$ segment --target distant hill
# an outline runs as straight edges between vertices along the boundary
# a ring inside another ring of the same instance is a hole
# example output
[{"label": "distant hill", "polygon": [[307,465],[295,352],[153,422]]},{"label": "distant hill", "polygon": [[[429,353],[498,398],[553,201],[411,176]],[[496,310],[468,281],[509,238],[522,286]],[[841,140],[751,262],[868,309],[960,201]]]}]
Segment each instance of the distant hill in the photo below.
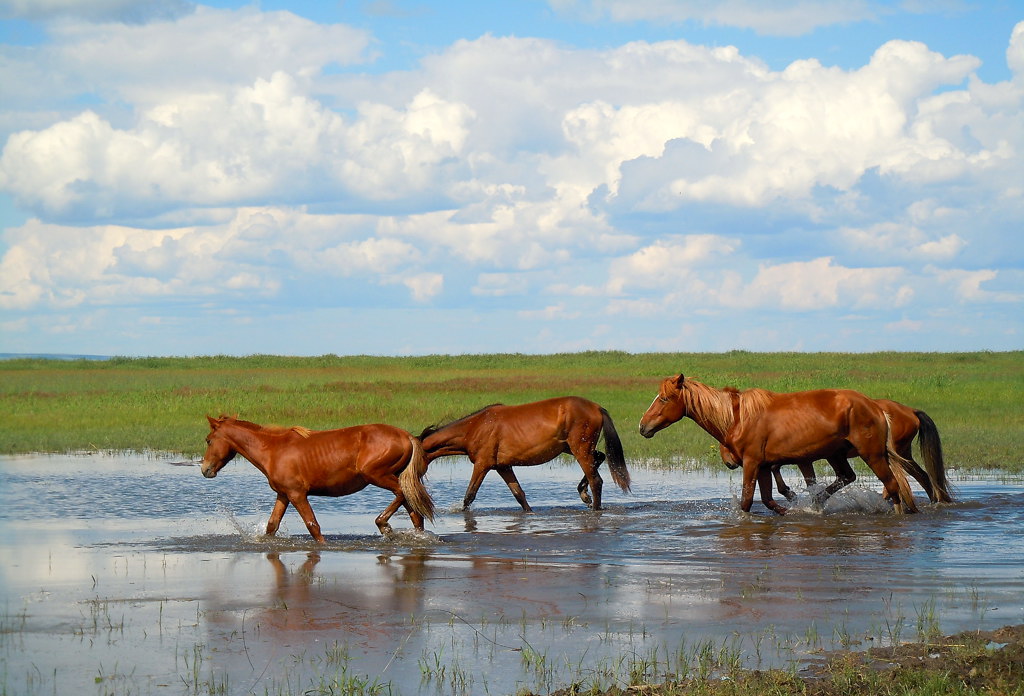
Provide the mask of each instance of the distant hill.
[{"label": "distant hill", "polygon": [[31,359],[70,360],[89,360],[102,361],[110,359],[110,356],[73,354],[55,354],[33,353],[0,353],[0,360],[23,359]]}]

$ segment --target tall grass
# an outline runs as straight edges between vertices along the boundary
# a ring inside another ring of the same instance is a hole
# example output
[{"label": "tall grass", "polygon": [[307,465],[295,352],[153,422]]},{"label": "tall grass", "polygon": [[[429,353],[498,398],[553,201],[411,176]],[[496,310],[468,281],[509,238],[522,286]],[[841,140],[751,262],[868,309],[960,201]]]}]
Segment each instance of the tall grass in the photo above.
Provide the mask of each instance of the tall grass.
[{"label": "tall grass", "polygon": [[714,386],[761,387],[779,391],[832,387],[854,388],[871,396],[891,398],[927,411],[939,426],[950,467],[995,468],[1016,472],[1024,470],[1024,353],[754,353],[738,351],[714,354],[592,352],[548,355],[441,355],[403,358],[363,356],[283,357],[279,356],[131,358],[71,361],[36,359],[0,361],[0,453],[55,452],[90,450],[160,450],[193,456],[200,453],[207,428],[204,415],[233,414],[258,422],[327,428],[383,421],[417,433],[425,426],[455,418],[492,402],[516,403],[574,393],[599,402],[611,412],[629,457],[670,461],[680,457],[711,461],[718,457],[712,439],[687,419],[648,441],[639,436],[636,426],[663,377],[681,372]]}]

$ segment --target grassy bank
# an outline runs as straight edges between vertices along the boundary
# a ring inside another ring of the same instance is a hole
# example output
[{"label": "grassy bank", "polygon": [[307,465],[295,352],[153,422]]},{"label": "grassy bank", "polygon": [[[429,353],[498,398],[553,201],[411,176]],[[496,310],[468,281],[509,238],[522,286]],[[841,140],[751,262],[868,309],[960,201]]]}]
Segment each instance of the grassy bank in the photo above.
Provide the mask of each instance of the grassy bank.
[{"label": "grassy bank", "polygon": [[889,397],[927,411],[939,426],[950,466],[965,468],[998,468],[1016,472],[1024,471],[1024,352],[980,353],[769,354],[741,352],[717,354],[639,354],[592,352],[580,354],[440,356],[397,358],[360,356],[295,358],[276,356],[114,359],[108,361],[0,360],[0,453],[100,450],[161,450],[193,455],[200,453],[206,431],[205,414],[231,413],[258,422],[325,428],[383,421],[417,432],[427,425],[451,419],[493,402],[516,403],[572,393],[600,402],[612,413],[629,457],[671,460],[679,456],[717,461],[713,441],[688,420],[647,441],[635,429],[663,377],[681,372],[715,386],[760,387],[781,391],[829,387],[853,388],[875,397]]},{"label": "grassy bank", "polygon": [[740,669],[713,669],[705,676],[690,676],[658,684],[638,683],[606,690],[568,688],[553,692],[553,696],[621,696],[632,693],[650,696],[763,696],[769,694],[811,696],[861,696],[865,694],[886,694],[890,696],[970,696],[993,695],[1018,696],[1024,693],[1024,625],[984,632],[967,632],[922,643],[907,644],[892,648],[876,648],[862,652],[843,651],[827,655],[816,668],[797,674],[789,670],[756,671]]}]

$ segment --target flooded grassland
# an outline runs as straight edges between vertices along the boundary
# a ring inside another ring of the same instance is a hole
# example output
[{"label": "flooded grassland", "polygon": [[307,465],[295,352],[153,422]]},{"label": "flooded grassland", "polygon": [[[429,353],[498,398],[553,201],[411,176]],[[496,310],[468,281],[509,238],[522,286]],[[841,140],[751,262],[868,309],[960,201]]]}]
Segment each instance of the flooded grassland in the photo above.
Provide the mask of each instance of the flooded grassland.
[{"label": "flooded grassland", "polygon": [[231,463],[216,480],[204,480],[196,466],[167,457],[126,455],[0,457],[0,671],[3,693],[205,694],[374,693],[433,694],[549,692],[561,687],[626,685],[671,675],[724,672],[735,667],[801,666],[822,650],[891,645],[946,633],[1024,623],[1024,481],[980,476],[955,481],[958,503],[923,507],[920,515],[894,516],[886,510],[876,481],[863,479],[817,512],[804,507],[778,518],[756,503],[751,516],[737,512],[738,476],[723,469],[664,471],[631,462],[634,484],[631,496],[606,485],[605,511],[587,511],[576,497],[579,467],[564,461],[516,472],[536,513],[524,514],[498,476],[488,476],[471,511],[458,511],[470,469],[463,458],[435,462],[426,481],[440,511],[427,534],[415,534],[403,513],[391,520],[399,534],[388,540],[378,534],[372,520],[390,501],[390,493],[367,490],[346,499],[311,499],[328,544],[314,545],[291,509],[277,538],[260,536],[274,499],[263,477],[243,459]]}]

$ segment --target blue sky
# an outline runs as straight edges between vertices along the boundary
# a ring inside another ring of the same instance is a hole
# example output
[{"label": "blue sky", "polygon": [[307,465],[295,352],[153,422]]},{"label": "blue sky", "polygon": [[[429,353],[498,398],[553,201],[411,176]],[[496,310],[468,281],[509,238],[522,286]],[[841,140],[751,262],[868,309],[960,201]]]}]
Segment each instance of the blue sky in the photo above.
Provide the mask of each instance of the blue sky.
[{"label": "blue sky", "polygon": [[1024,10],[1016,2],[807,0],[559,0],[507,3],[401,1],[194,3],[181,0],[0,0],[0,352],[154,355],[241,354],[408,354],[496,352],[798,350],[1003,350],[1024,348]]}]

